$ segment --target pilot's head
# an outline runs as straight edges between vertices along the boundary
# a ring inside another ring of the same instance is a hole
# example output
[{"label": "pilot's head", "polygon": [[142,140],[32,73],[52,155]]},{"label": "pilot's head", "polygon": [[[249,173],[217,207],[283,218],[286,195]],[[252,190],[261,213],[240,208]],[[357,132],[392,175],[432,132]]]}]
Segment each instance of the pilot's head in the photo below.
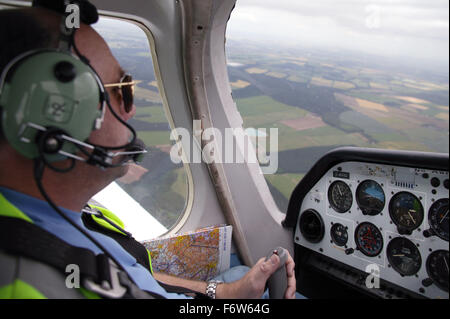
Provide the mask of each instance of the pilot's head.
[{"label": "pilot's head", "polygon": [[[57,48],[60,38],[60,28],[63,17],[55,12],[39,8],[28,8],[26,9],[0,10],[0,75],[7,68],[11,61],[23,54],[35,50],[39,50],[47,48]],[[81,55],[85,56],[103,84],[119,83],[123,80],[124,72],[115,58],[104,40],[93,28],[88,25],[81,23],[80,28],[76,30],[73,42]],[[113,116],[109,108],[105,107],[104,117],[101,128],[92,130],[87,141],[93,145],[100,145],[110,147],[115,147],[125,145],[130,141],[130,129]],[[2,110],[3,119],[0,123],[0,159],[2,163],[21,164],[32,163],[32,159],[22,154],[12,147],[10,141],[6,138],[4,121],[5,115]],[[124,103],[123,92],[117,85],[104,89],[109,97],[111,107],[124,123],[129,120],[135,113],[135,104]],[[104,182],[99,184],[106,184],[126,173],[128,166],[123,166],[107,169],[107,173],[95,166],[82,163],[77,163],[75,170],[81,174],[87,174],[94,178],[105,178]],[[99,110],[101,105],[100,101],[92,105],[92,109]],[[67,166],[67,158],[60,163],[56,162],[55,166]],[[7,83],[12,76],[8,75],[5,80]],[[40,76],[35,72],[30,72],[34,76]],[[49,86],[53,85],[51,81],[47,81]],[[14,66],[10,70],[14,75]],[[112,160],[117,161],[121,159],[118,157]],[[6,105],[10,108],[17,105]],[[81,157],[86,156],[80,153]],[[13,114],[17,117],[21,115]]]}]

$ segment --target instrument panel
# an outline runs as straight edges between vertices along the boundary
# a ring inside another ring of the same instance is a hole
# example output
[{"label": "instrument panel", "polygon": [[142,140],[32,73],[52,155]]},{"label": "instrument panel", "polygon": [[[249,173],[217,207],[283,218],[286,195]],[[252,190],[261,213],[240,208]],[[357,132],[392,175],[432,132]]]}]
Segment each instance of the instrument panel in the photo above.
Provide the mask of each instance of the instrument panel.
[{"label": "instrument panel", "polygon": [[419,295],[429,298],[448,298],[449,274],[449,176],[448,171],[444,171],[351,161],[336,164],[324,174],[303,198],[295,231],[295,243],[344,264],[364,272],[373,273],[381,279]]}]

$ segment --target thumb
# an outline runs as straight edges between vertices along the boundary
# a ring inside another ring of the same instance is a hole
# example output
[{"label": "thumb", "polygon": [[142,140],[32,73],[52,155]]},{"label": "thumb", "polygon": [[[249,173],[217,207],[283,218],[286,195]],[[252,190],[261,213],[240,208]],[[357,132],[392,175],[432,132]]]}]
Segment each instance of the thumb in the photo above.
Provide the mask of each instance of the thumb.
[{"label": "thumb", "polygon": [[278,268],[280,263],[280,258],[275,254],[273,254],[266,262],[265,259],[261,259],[264,261],[260,264],[260,269],[261,273],[265,278],[266,281]]},{"label": "thumb", "polygon": [[245,276],[245,277],[237,283],[241,283],[241,287],[237,290],[242,293],[243,298],[260,298],[264,292],[266,283],[269,278],[277,269],[279,265],[280,261],[279,257],[274,254],[266,261],[264,257],[258,260],[258,261]]}]

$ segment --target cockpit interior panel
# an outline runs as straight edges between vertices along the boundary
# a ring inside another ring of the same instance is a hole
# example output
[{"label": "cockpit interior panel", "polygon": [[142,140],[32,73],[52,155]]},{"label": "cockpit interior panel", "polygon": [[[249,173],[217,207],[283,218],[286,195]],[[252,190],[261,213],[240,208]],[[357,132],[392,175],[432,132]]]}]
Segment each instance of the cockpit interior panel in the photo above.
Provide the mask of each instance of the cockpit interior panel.
[{"label": "cockpit interior panel", "polygon": [[[449,186],[448,157],[417,154],[413,156],[407,152],[385,151],[385,158],[381,151],[357,150],[351,155],[342,149],[326,155],[310,172],[300,184],[311,186],[301,194],[299,185],[292,196],[285,224],[290,223],[295,213],[292,209],[297,208],[294,239],[296,246],[296,262],[301,267],[307,267],[319,270],[353,288],[363,290],[369,295],[385,298],[407,297],[448,298],[449,272]],[[301,200],[294,205],[294,200]]]}]

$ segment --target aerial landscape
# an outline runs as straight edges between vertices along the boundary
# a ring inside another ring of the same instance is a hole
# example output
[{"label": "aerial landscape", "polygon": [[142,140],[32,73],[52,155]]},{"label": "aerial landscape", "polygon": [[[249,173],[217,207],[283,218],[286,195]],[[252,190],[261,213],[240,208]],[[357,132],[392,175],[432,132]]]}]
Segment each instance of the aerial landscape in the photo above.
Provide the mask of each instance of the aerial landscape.
[{"label": "aerial landscape", "polygon": [[[228,63],[228,72],[233,98],[243,119],[245,128],[278,128],[279,165],[276,174],[264,175],[270,190],[281,211],[285,213],[290,194],[295,186],[318,159],[331,149],[342,146],[351,146],[447,153],[449,149],[449,86],[448,69],[436,70],[400,61],[388,61],[381,57],[349,51],[325,51],[313,48],[288,48],[268,45],[264,43],[227,39],[226,51]],[[186,205],[187,191],[186,175],[182,165],[171,163],[169,153],[172,142],[169,137],[170,127],[166,118],[152,64],[148,41],[142,31],[122,33],[110,27],[100,28],[121,65],[139,81],[136,91],[137,116],[130,122],[151,151],[140,168],[134,170],[135,174],[122,179],[119,184],[164,225],[169,228],[176,222]]]},{"label": "aerial landscape", "polygon": [[318,159],[331,149],[341,146],[351,146],[432,152],[449,152],[449,102],[448,69],[438,73],[400,64],[388,65],[381,57],[360,55],[354,52],[327,52],[309,49],[288,50],[250,42],[228,41],[227,51],[229,63],[228,71],[234,99],[243,118],[245,127],[263,128],[278,127],[279,167],[277,173],[272,175],[264,175],[281,211],[285,211],[290,194],[297,183]]}]

